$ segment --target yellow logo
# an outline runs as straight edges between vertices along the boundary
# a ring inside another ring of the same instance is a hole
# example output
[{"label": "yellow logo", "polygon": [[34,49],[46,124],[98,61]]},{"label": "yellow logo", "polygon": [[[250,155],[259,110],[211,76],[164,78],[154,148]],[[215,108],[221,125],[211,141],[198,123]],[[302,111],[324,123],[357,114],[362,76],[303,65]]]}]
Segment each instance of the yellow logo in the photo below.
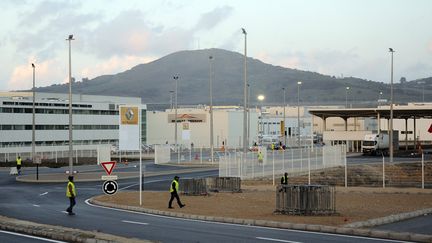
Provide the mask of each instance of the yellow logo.
[{"label": "yellow logo", "polygon": [[121,123],[122,125],[127,124],[138,124],[138,115],[139,115],[138,111],[138,107],[122,107],[120,108],[121,118]]}]

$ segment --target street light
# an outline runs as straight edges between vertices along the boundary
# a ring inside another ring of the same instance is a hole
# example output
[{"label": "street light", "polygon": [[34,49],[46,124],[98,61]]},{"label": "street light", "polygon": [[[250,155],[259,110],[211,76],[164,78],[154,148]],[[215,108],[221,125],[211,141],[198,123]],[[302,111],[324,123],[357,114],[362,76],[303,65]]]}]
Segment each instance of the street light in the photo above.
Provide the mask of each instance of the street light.
[{"label": "street light", "polygon": [[391,48],[389,48],[389,52],[391,53],[391,83],[390,102],[390,132],[389,136],[390,158],[390,163],[393,163],[393,56],[394,50]]},{"label": "street light", "polygon": [[[243,152],[246,153],[247,153],[247,146],[248,148],[247,139],[247,33],[245,29],[243,28],[242,27],[242,32],[244,35],[244,107],[243,126]],[[245,155],[244,158],[246,157]]]},{"label": "street light", "polygon": [[174,76],[173,78],[175,81],[175,135],[174,133],[175,141],[175,151],[179,152],[178,151],[177,144],[177,112],[178,105],[177,101],[178,95],[178,81],[179,77],[178,76]]},{"label": "street light", "polygon": [[174,91],[172,90],[169,91],[170,95],[170,108],[172,112],[173,106],[173,95]]},{"label": "street light", "polygon": [[285,132],[286,122],[286,89],[284,88],[282,88],[283,92],[283,121],[284,125],[283,128],[284,134],[283,132],[284,140],[284,145],[286,146],[287,141],[286,130]]},{"label": "street light", "polygon": [[[32,63],[33,75],[33,83],[32,94],[33,98],[32,115],[32,162],[35,163],[35,67],[34,63]],[[37,180],[38,178],[38,171],[37,173]]]},{"label": "street light", "polygon": [[347,86],[346,89],[346,101],[345,108],[348,108],[348,93],[350,89],[351,88]]},{"label": "street light", "polygon": [[209,81],[210,99],[210,140],[211,158],[211,163],[215,162],[214,161],[214,146],[213,135],[214,137],[213,130],[213,99],[212,88],[213,90],[212,83],[212,73],[213,69],[212,65],[213,63],[212,61],[213,57],[211,56],[209,56]]},{"label": "street light", "polygon": [[261,128],[259,132],[259,138],[258,136],[259,141],[258,142],[261,147],[262,143],[262,139],[264,134],[263,117],[263,110],[262,112],[263,101],[265,98],[265,96],[264,95],[260,95],[256,98],[260,101],[261,106],[260,107],[260,120],[261,120],[260,122]]},{"label": "street light", "polygon": [[299,106],[300,102],[300,86],[302,83],[303,82],[299,81],[297,83],[298,90],[297,109],[297,118],[298,124],[296,125],[298,125],[297,129],[298,135],[297,133],[298,137],[297,141],[299,148],[300,146],[300,116],[300,110]]},{"label": "street light", "polygon": [[73,156],[72,133],[72,86],[71,67],[71,41],[74,40],[72,33],[66,40],[69,42],[69,174],[72,175],[73,173],[73,161],[72,154]]}]

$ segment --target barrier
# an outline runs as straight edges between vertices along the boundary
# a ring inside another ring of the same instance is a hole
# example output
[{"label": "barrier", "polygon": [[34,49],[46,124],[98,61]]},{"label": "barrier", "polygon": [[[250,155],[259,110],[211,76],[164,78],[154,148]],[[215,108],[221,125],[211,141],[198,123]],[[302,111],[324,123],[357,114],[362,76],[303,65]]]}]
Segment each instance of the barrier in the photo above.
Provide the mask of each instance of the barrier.
[{"label": "barrier", "polygon": [[206,178],[207,187],[208,191],[219,192],[241,192],[241,178],[239,177],[210,177]]},{"label": "barrier", "polygon": [[200,178],[198,179],[180,179],[180,183],[179,181],[180,186],[179,190],[183,192],[186,195],[206,195],[208,194],[207,190],[206,179],[204,178]]},{"label": "barrier", "polygon": [[336,214],[336,207],[335,188],[334,186],[312,185],[278,185],[276,192],[276,208],[275,213],[278,213],[294,215],[331,215]]}]

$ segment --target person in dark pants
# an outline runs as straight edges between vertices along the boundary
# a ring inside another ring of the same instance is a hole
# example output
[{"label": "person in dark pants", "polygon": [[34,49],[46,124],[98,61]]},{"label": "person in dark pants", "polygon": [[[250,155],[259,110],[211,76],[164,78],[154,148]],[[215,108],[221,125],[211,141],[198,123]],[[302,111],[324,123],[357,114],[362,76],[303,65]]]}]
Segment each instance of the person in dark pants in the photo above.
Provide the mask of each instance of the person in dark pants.
[{"label": "person in dark pants", "polygon": [[281,179],[281,184],[284,185],[288,185],[288,174],[289,173],[285,172],[283,177]]},{"label": "person in dark pants", "polygon": [[75,215],[72,210],[76,203],[76,202],[75,198],[77,194],[76,191],[75,185],[73,181],[74,177],[73,176],[69,176],[68,179],[69,181],[67,185],[66,191],[66,195],[69,199],[70,203],[70,206],[65,210],[67,211],[69,215]]},{"label": "person in dark pants", "polygon": [[16,159],[16,162],[17,172],[19,176],[21,173],[22,160],[20,156],[19,155]]},{"label": "person in dark pants", "polygon": [[171,184],[170,188],[171,198],[170,197],[168,208],[173,208],[172,205],[172,201],[173,201],[175,197],[180,208],[181,208],[187,205],[181,203],[178,193],[179,185],[179,181],[178,183],[179,177],[177,176],[175,176],[174,179]]}]

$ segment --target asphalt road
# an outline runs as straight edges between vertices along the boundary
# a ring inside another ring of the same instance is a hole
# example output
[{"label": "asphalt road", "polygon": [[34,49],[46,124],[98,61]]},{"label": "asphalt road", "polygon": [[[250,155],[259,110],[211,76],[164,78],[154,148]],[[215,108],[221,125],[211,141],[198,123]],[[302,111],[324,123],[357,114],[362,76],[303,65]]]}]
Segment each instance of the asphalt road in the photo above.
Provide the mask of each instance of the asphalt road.
[{"label": "asphalt road", "polygon": [[58,241],[44,238],[26,235],[13,232],[4,231],[0,230],[0,242],[11,242],[30,243],[41,243],[52,242],[61,243],[64,241]]},{"label": "asphalt road", "polygon": [[[5,216],[42,223],[89,230],[95,230],[116,235],[168,242],[307,242],[395,242],[386,240],[309,232],[230,224],[207,222],[195,220],[190,220],[116,210],[87,204],[86,200],[91,197],[102,193],[101,188],[103,182],[94,182],[76,183],[78,191],[77,205],[73,210],[78,214],[74,216],[68,216],[64,211],[69,204],[65,195],[66,184],[62,183],[46,184],[36,184],[18,183],[13,176],[9,176],[6,171],[0,171],[0,178],[0,214]],[[159,190],[166,191],[173,175],[162,175],[145,178],[144,190]],[[136,190],[138,186],[138,179],[119,180],[119,188],[126,190]],[[181,174],[181,178],[192,177],[203,177],[217,175],[218,171],[214,171]],[[146,170],[162,171],[172,169],[172,167],[158,166],[147,163]],[[130,166],[124,170],[133,170],[139,168]],[[167,202],[169,196],[167,191]],[[51,169],[46,169],[48,173]]]}]

